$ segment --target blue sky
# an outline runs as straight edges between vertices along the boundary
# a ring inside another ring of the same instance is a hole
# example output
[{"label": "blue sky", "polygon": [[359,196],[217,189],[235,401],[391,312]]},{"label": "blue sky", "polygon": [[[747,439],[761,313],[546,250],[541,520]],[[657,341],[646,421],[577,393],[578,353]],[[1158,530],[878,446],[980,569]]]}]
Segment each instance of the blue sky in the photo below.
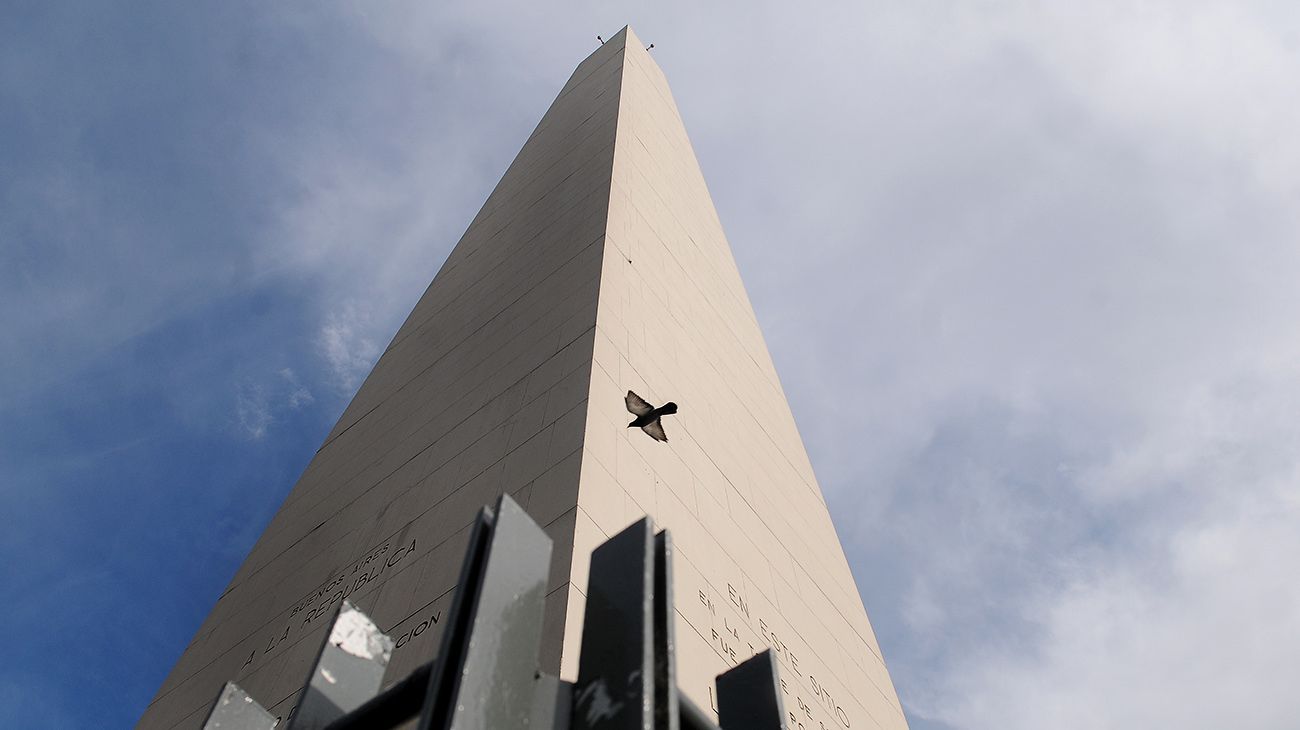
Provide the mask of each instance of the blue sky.
[{"label": "blue sky", "polygon": [[1035,4],[1007,0],[838,3],[573,3],[562,9],[500,3],[44,3],[10,0],[0,31],[0,557],[8,567],[0,619],[11,630],[0,675],[0,726],[61,728],[130,727],[376,357],[594,37],[633,23],[670,79],[914,729],[1290,727],[1299,712],[1300,585],[1293,576],[1300,559],[1300,136],[1300,15],[1291,3],[1178,1]]}]

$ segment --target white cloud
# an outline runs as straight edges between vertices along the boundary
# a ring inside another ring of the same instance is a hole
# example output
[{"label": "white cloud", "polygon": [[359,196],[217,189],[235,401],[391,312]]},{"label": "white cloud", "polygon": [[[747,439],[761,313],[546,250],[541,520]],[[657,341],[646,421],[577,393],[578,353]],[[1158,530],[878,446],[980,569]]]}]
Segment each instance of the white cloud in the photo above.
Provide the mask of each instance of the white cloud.
[{"label": "white cloud", "polygon": [[329,315],[318,336],[318,346],[327,362],[337,389],[345,394],[354,392],[379,356],[381,350],[375,338],[377,334],[368,311],[353,303],[349,303]]},{"label": "white cloud", "polygon": [[266,437],[270,428],[288,411],[295,411],[312,404],[315,399],[310,390],[301,383],[295,371],[286,367],[258,380],[246,379],[237,386],[235,397],[235,422],[240,435],[252,440],[260,440]]},{"label": "white cloud", "polygon": [[274,419],[271,412],[271,407],[262,388],[249,384],[245,384],[238,389],[236,396],[236,421],[241,433],[246,437],[253,440],[259,440],[265,437],[268,429]]},{"label": "white cloud", "polygon": [[1281,728],[1293,726],[1300,704],[1293,689],[1299,676],[1293,655],[1300,638],[1300,587],[1292,576],[1300,555],[1300,513],[1294,501],[1247,499],[1230,512],[1202,515],[1159,536],[1158,547],[1148,554],[1120,553],[1064,588],[1029,605],[1030,619],[1043,623],[1043,638],[1029,653],[993,644],[955,662],[947,678],[950,702],[937,713],[957,728],[1119,728],[1146,727],[1221,728],[1228,727]]},{"label": "white cloud", "polygon": [[289,390],[287,405],[292,411],[314,403],[314,397],[310,391],[301,384],[295,372],[290,368],[282,368],[279,372]]}]

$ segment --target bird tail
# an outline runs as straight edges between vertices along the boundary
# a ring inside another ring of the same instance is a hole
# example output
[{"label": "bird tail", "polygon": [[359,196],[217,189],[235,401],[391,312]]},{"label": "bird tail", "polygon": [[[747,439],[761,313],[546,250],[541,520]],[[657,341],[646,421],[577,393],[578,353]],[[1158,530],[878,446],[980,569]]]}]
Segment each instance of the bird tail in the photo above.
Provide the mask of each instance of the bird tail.
[{"label": "bird tail", "polygon": [[668,402],[662,406],[659,410],[661,414],[674,414],[678,412],[678,405],[674,402]]}]

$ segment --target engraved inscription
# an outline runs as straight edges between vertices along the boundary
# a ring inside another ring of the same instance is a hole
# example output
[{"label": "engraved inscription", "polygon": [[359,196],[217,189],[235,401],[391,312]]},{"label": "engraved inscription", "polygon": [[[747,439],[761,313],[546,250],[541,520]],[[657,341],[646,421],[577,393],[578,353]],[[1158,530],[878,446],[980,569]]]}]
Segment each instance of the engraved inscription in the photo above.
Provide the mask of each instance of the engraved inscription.
[{"label": "engraved inscription", "polygon": [[442,617],[442,609],[437,609],[414,627],[403,634],[397,639],[394,645],[394,651],[398,650],[402,648],[411,640],[418,637],[427,630],[433,626],[437,626]]},{"label": "engraved inscription", "polygon": [[[696,590],[697,599],[714,621],[708,635],[712,648],[732,666],[767,648],[771,648],[780,668],[780,683],[791,730],[831,730],[836,727],[848,730],[853,727],[849,714],[826,685],[818,676],[827,677],[829,672],[812,667],[809,661],[791,648],[769,618],[758,614],[738,585],[728,582],[725,586],[725,605],[719,606],[705,589]],[[715,697],[711,686],[708,690],[710,705],[717,712]],[[752,642],[749,637],[755,637],[759,643]],[[788,679],[798,683],[794,687]]]},{"label": "engraved inscription", "polygon": [[252,651],[244,663],[243,668],[254,662],[258,656],[267,656],[279,647],[286,645],[315,621],[330,614],[334,607],[348,597],[378,579],[416,552],[417,541],[413,537],[408,544],[404,542],[394,548],[392,541],[387,541],[370,550],[361,558],[326,581],[317,589],[295,603],[283,628],[271,634],[263,647]]}]

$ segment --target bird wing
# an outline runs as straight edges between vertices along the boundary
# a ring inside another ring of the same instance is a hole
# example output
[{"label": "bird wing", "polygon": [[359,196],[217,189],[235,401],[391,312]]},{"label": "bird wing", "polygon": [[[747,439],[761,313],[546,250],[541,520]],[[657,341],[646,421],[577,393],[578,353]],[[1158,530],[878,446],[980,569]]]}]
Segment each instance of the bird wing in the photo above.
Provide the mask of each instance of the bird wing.
[{"label": "bird wing", "polygon": [[641,427],[643,431],[656,440],[666,442],[668,439],[663,429],[660,419],[656,419]]},{"label": "bird wing", "polygon": [[637,416],[643,416],[649,413],[653,410],[653,406],[630,390],[629,390],[625,398],[625,404],[628,411]]}]

